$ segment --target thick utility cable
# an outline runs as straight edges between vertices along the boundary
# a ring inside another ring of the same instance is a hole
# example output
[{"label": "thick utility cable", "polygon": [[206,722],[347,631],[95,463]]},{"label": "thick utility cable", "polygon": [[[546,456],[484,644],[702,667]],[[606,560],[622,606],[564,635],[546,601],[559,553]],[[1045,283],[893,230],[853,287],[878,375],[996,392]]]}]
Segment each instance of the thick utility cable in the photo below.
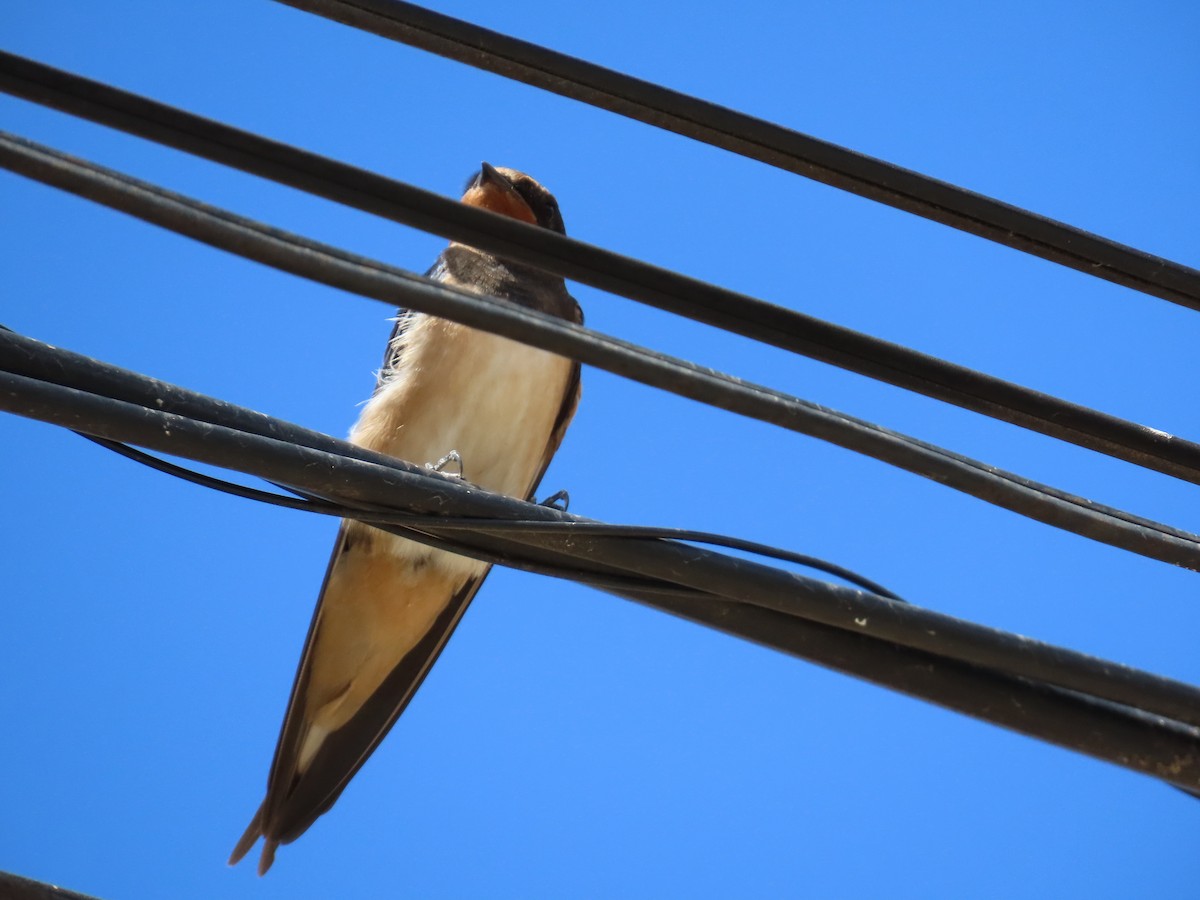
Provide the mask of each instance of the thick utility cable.
[{"label": "thick utility cable", "polygon": [[[718,628],[1124,766],[1193,790],[1200,787],[1200,728],[1144,711],[1143,706],[1178,706],[1191,715],[1197,710],[1196,688],[860,592],[670,541],[645,541],[571,536],[568,530],[559,547],[545,535],[494,537],[482,531],[470,538],[485,547],[511,548],[515,556],[576,562],[578,579],[586,581],[591,570],[631,572],[695,590],[687,597],[628,589],[616,592]],[[292,485],[314,495],[382,505],[420,514],[517,518],[570,523],[575,516],[485,492],[392,460],[385,466],[347,455],[335,454],[174,414],[3,371],[0,375],[0,408],[109,439],[127,442]],[[1103,693],[1121,693],[1136,685],[1137,706],[1119,703],[990,670],[989,663],[970,663],[898,644],[888,634],[902,634],[916,641],[951,647],[957,639],[977,643],[976,651],[1008,643],[998,658],[1016,666],[1039,661],[1064,681],[1089,673]],[[280,433],[292,427],[279,422]]]},{"label": "thick utility cable", "polygon": [[[176,426],[175,417],[202,436],[198,422],[238,434],[245,446],[241,455],[211,462],[265,477],[261,469],[246,469],[258,447],[286,446],[315,450],[341,461],[348,457],[402,478],[411,488],[406,500],[411,505],[411,491],[434,492],[445,485],[458,489],[459,483],[405,462],[175,386],[9,332],[0,332],[0,370],[43,392],[51,385],[71,389],[71,394],[59,394],[56,424],[66,424],[62,404],[87,402],[88,396],[121,404],[111,407],[124,417],[152,410],[161,429],[168,433],[153,447],[197,459],[195,442]],[[1006,673],[1040,680],[1200,725],[1200,689],[1049,647],[1036,641],[1006,635],[925,610],[897,611],[897,604],[876,600],[860,606],[858,592],[830,587],[829,601],[845,609],[823,623],[848,627],[907,646],[1005,669]],[[629,545],[593,530],[603,526],[546,507],[512,503],[473,489],[468,496],[476,498],[465,514],[522,519],[519,529],[511,522],[489,524],[476,518],[469,526],[476,532],[511,538],[510,547],[520,545],[571,560],[577,577],[598,562],[627,575],[638,562],[629,554]],[[772,589],[760,578],[753,594],[743,594],[743,584],[764,573],[785,574],[759,566],[736,569],[737,582],[726,583],[722,575],[704,571],[695,558],[684,554],[688,571],[672,572],[669,580],[751,603],[787,602],[796,582],[787,576],[771,602],[764,594]],[[312,472],[306,485],[275,478],[319,496],[336,498],[341,514],[356,517],[362,509],[380,511],[378,495],[344,495],[344,488],[311,489]],[[453,515],[454,497],[439,497],[420,512],[437,511],[438,518],[425,518],[417,525],[405,518],[400,524],[436,533],[463,534],[465,521],[440,522],[441,515]],[[387,512],[363,516],[365,521],[386,526]],[[643,576],[662,583],[662,571],[642,572]],[[1022,668],[1024,658],[1032,658],[1036,668]],[[824,616],[820,609],[808,609],[803,615]],[[774,607],[775,611],[797,614],[795,608]],[[1074,680],[1064,680],[1063,670],[1074,671]],[[318,471],[332,471],[330,462],[322,462]],[[536,511],[528,516],[515,515],[520,510]],[[484,495],[493,506],[480,507]],[[14,393],[10,403],[23,402]]]},{"label": "thick utility cable", "polygon": [[11,873],[0,871],[0,896],[6,900],[96,900],[96,898],[62,888],[58,886],[22,877]]},{"label": "thick utility cable", "polygon": [[1200,571],[1200,537],[1080,498],[957,454],[797,398],[634,345],[519,306],[435,283],[391,266],[274,229],[0,131],[0,165],[219,248],[340,289],[484,329],[710,405],[816,437],[884,461],[1034,519],[1161,561]]},{"label": "thick utility cable", "polygon": [[[368,512],[363,505],[347,506],[315,498],[291,497],[253,489],[186,469],[115,441],[83,435],[107,448],[143,464],[193,483],[240,497],[292,509],[355,519],[410,538],[415,534],[440,538],[439,547],[544,575],[581,581],[589,586],[612,589],[612,582],[581,573],[577,568],[528,563],[518,557],[497,558],[482,552],[468,541],[472,534],[504,535],[513,531],[549,537],[566,534],[574,542],[580,535],[712,543],[813,566],[845,579],[864,581],[859,575],[822,561],[760,545],[747,547],[748,542],[678,529],[646,528],[589,521],[545,522],[523,519],[491,519],[418,516],[377,507]],[[1008,674],[1046,683],[1169,717],[1200,728],[1200,688],[1140,672],[1027,639],[994,632],[977,632],[999,640],[986,647],[972,637],[960,640],[959,620],[937,620],[938,613],[922,614],[920,645],[912,643],[912,631],[890,630],[876,635],[904,646],[996,669]],[[622,586],[687,598],[700,588],[670,590],[659,582],[640,583],[628,577]],[[785,602],[742,599],[738,601],[806,619],[804,611]],[[907,602],[870,582],[855,586],[894,601]]]},{"label": "thick utility cable", "polygon": [[[915,631],[880,629],[878,609],[848,610],[859,626],[859,611],[863,620],[876,619],[871,632],[910,647],[915,633],[922,648],[978,664],[992,664],[1006,673],[1039,680],[1167,716],[1195,725],[1200,724],[1200,689],[1021,638],[981,629],[963,638],[958,634],[961,622],[924,611]],[[83,385],[106,396],[166,413],[188,410],[200,413],[209,424],[234,425],[235,429],[307,446],[319,445],[342,458],[348,451],[368,460],[411,473],[412,468],[391,458],[360,449],[327,436],[84,357],[9,333],[20,342],[13,347],[0,347],[0,361],[7,370],[52,372],[50,383]],[[574,546],[580,536],[677,537],[682,533],[673,529],[638,529],[572,519],[568,521],[500,520],[414,516],[359,503],[349,507],[319,500],[324,514],[354,517],[382,528],[398,524],[397,533],[411,537],[421,533],[451,536],[437,546],[532,571],[579,580],[613,592],[615,579],[582,574],[578,558],[570,570],[544,563],[530,565],[525,553],[499,555],[474,552],[453,537],[464,532],[499,533],[518,531],[551,536],[564,528]],[[242,496],[299,509],[312,509],[312,502],[272,495],[200,475],[100,438],[101,443],[179,477]],[[628,596],[628,589],[648,590],[660,597],[689,595],[660,585],[641,585],[629,578],[615,591]],[[767,607],[786,614],[804,615],[785,603]],[[743,543],[718,536],[700,536],[701,541],[712,537],[736,547]],[[774,548],[750,546],[749,551],[779,554]],[[685,540],[695,539],[695,533],[682,531]],[[767,601],[742,598],[756,606]],[[704,589],[714,585],[702,577]],[[364,507],[378,510],[364,514]]]},{"label": "thick utility cable", "polygon": [[[323,434],[289,424],[282,426],[279,420],[165,382],[115,367],[23,336],[0,324],[0,369],[144,406],[152,404],[155,408],[196,419],[343,455],[348,449],[367,461],[389,463],[391,458],[363,450]],[[768,556],[826,572],[882,597],[904,602],[895,593],[855,572],[820,559],[750,541],[695,530],[619,526],[619,531],[626,537],[659,538],[712,544],[761,556]],[[288,498],[226,483],[181,468],[110,441],[92,437],[107,448],[163,471],[208,487],[228,491],[243,497],[295,508],[312,508],[313,498],[288,503]],[[455,521],[439,517],[438,532],[452,532],[457,528],[478,527],[478,522]],[[539,523],[531,521],[504,521],[504,529],[538,531]],[[576,522],[571,526],[574,533],[586,533],[601,526],[609,535],[613,527]],[[362,514],[358,517],[369,523],[396,522],[395,512],[384,519]],[[346,511],[325,503],[320,512],[346,516]]]},{"label": "thick utility cable", "polygon": [[1200,271],[1150,254],[1008,204],[692,96],[398,0],[278,0],[284,4],[565,96],[780,168],[1193,309],[1200,309]]},{"label": "thick utility cable", "polygon": [[0,89],[19,96],[399,222],[542,267],[587,284],[1066,441],[1186,480],[1200,484],[1200,444],[1075,404],[775,305],[718,287],[460,203],[414,187],[191,114],[176,108],[0,51]]}]

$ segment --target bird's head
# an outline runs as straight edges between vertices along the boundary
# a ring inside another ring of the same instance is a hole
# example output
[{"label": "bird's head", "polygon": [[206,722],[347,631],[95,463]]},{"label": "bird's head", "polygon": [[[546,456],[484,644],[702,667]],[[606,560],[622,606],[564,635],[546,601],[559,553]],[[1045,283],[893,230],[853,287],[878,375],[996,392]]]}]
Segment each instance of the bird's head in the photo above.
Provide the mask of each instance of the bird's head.
[{"label": "bird's head", "polygon": [[461,202],[479,207],[564,234],[565,228],[557,202],[551,193],[535,180],[524,173],[509,168],[495,167],[484,161],[480,170],[469,179]]}]

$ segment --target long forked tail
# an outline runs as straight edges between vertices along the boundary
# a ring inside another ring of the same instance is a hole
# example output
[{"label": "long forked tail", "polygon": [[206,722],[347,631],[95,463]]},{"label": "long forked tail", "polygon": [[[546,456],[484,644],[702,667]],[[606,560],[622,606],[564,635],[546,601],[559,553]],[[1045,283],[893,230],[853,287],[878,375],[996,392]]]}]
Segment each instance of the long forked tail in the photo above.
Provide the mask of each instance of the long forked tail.
[{"label": "long forked tail", "polygon": [[[231,867],[238,864],[253,847],[259,837],[263,835],[263,826],[262,819],[266,800],[260,806],[232,852],[228,862]],[[264,843],[257,870],[259,876],[264,875],[270,868],[273,863],[278,842],[267,838]]]}]

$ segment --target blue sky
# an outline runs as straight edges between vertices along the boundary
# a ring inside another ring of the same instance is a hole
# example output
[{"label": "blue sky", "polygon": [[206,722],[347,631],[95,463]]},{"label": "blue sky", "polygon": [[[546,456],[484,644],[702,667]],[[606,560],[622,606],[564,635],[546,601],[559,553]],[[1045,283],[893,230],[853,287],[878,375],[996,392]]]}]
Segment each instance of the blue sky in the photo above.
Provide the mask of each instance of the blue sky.
[{"label": "blue sky", "polygon": [[[114,900],[157,897],[1181,897],[1199,878],[1200,805],[1155,782],[567,583],[495,571],[413,705],[338,803],[260,879],[223,861],[260,799],[287,693],[336,524],[213,494],[143,469],[51,426],[0,416],[6,590],[0,642],[0,867]],[[271,3],[60,2],[0,8],[1,47],[450,195],[482,159],[528,171],[556,192],[572,235],[1195,440],[1200,434],[1193,383],[1200,315],[695,143]],[[1198,266],[1200,15],[1190,3],[827,4],[463,3],[436,8],[730,106]],[[574,512],[603,520],[700,528],[787,546],[853,567],[925,606],[1195,682],[1200,681],[1198,576],[1043,526],[849,452],[587,370],[581,411],[542,489],[569,488]],[[34,337],[340,436],[354,419],[387,335],[387,309],[238,259],[3,172],[3,323]],[[1196,488],[575,285],[591,326],[785,390],[1115,506],[1198,531]],[[422,272],[445,242],[2,96],[1,127],[321,240]]]}]

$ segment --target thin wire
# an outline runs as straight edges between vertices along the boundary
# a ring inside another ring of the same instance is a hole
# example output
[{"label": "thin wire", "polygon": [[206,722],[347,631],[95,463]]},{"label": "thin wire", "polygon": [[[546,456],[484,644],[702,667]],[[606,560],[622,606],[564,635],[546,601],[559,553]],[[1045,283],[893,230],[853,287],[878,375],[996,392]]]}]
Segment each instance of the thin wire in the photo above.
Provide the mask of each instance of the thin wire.
[{"label": "thin wire", "polygon": [[438,534],[445,532],[521,532],[535,534],[560,532],[632,539],[663,539],[723,547],[796,564],[842,579],[864,590],[898,602],[907,602],[890,590],[849,569],[819,558],[760,543],[709,532],[677,528],[582,522],[545,522],[515,519],[486,519],[405,514],[394,511],[370,512],[333,502],[285,487],[300,496],[291,497],[227,481],[177,465],[119,442],[75,432],[80,436],[140,464],[191,483],[241,498],[289,509],[343,518],[351,518],[370,524],[390,524]]},{"label": "thin wire", "polygon": [[623,256],[310,153],[18,56],[0,52],[0,90],[270,179],[364,211],[528,263],[605,290],[793,352],[1194,483],[1200,483],[1200,444],[1069,402],[772,304]]},{"label": "thin wire", "polygon": [[[873,424],[725,374],[637,346],[533,310],[424,279],[400,269],[281,231],[0,131],[0,166],[71,192],[244,257],[337,288],[496,333],[713,406],[812,436],[888,463],[1041,522],[1151,558],[1200,571],[1200,536],[1082,498]],[[13,349],[21,342],[11,335],[4,340]]]},{"label": "thin wire", "polygon": [[[563,566],[520,559],[507,553],[489,552],[458,539],[447,539],[441,535],[442,531],[495,532],[516,531],[512,526],[540,524],[526,520],[489,520],[408,514],[392,510],[372,512],[370,504],[346,505],[294,490],[297,496],[290,497],[223,480],[176,465],[122,443],[76,431],[77,435],[141,464],[191,483],[237,497],[288,509],[362,521],[388,531],[450,552],[468,556],[490,564],[499,564],[535,574],[578,581],[600,589],[617,592],[635,590],[661,595],[691,595],[689,591],[644,578],[624,578],[585,573]],[[481,529],[480,522],[489,522],[488,529]],[[555,529],[564,523],[552,523]],[[604,526],[618,530],[621,526]]]},{"label": "thin wire", "polygon": [[1200,271],[1098,236],[1066,224],[780,126],[775,124],[399,0],[278,0],[284,4],[565,96],[786,170],[1075,269],[1193,309],[1200,309]]}]

